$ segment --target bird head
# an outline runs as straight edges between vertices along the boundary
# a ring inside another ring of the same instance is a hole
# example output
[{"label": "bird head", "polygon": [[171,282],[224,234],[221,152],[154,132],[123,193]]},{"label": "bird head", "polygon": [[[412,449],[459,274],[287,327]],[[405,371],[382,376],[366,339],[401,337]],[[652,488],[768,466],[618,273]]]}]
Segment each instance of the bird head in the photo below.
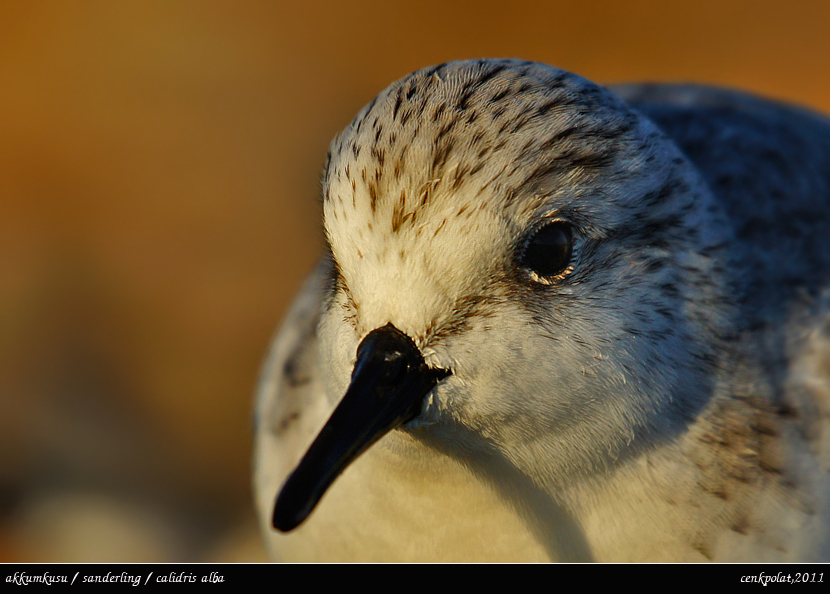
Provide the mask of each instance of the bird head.
[{"label": "bird head", "polygon": [[324,227],[335,271],[319,330],[327,393],[339,407],[282,492],[295,511],[284,528],[311,510],[296,511],[314,485],[317,500],[348,463],[395,427],[455,449],[496,453],[541,486],[562,484],[614,466],[619,461],[680,433],[710,399],[718,358],[714,345],[728,332],[731,302],[723,249],[731,235],[723,213],[694,167],[662,132],[609,91],[575,75],[539,64],[508,59],[449,63],[415,72],[386,88],[332,143],[323,178]]}]

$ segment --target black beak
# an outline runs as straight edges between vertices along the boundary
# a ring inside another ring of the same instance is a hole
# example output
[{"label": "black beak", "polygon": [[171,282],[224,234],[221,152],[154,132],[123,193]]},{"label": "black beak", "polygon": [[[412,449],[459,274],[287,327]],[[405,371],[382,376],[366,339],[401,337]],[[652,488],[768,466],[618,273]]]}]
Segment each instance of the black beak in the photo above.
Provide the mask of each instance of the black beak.
[{"label": "black beak", "polygon": [[355,459],[390,431],[416,418],[421,412],[424,398],[440,380],[450,374],[448,370],[429,368],[414,342],[390,323],[369,333],[358,346],[357,358],[348,390],[303,458],[284,484],[275,504],[272,526],[283,532],[291,531],[305,520],[334,481]]}]

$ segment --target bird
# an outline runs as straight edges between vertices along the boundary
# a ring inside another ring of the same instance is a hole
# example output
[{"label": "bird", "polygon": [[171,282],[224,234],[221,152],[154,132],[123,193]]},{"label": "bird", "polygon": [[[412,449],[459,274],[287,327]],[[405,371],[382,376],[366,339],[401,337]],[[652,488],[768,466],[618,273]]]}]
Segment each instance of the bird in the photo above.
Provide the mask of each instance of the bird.
[{"label": "bird", "polygon": [[690,84],[643,83],[603,87],[560,68],[514,59],[452,61],[413,72],[387,87],[332,141],[321,179],[325,252],[284,319],[264,363],[255,406],[254,489],[260,525],[272,560],[349,562],[634,562],[830,561],[830,119],[813,111],[735,90]]}]

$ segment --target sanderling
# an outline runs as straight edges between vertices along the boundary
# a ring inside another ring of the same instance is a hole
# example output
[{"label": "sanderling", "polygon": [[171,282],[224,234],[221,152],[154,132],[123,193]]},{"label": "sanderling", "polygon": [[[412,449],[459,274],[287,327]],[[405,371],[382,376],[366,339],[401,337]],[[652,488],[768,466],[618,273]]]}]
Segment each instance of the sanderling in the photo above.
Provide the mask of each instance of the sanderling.
[{"label": "sanderling", "polygon": [[550,66],[513,60],[452,62],[416,72],[390,85],[332,142],[322,181],[326,254],[286,318],[266,363],[257,405],[255,490],[263,529],[274,559],[346,561],[705,561],[829,561],[830,551],[830,122],[812,113],[734,92],[693,86],[635,85],[609,90]]}]

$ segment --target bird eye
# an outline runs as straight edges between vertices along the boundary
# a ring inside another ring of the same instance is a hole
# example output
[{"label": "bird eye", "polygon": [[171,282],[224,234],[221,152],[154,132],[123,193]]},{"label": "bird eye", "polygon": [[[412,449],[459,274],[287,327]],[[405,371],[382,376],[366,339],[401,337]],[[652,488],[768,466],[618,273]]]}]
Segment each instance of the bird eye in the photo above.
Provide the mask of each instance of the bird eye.
[{"label": "bird eye", "polygon": [[570,224],[564,221],[556,220],[546,224],[536,231],[529,239],[519,259],[520,265],[528,269],[537,276],[536,280],[543,283],[550,282],[551,278],[568,271],[573,251],[573,235]]}]

